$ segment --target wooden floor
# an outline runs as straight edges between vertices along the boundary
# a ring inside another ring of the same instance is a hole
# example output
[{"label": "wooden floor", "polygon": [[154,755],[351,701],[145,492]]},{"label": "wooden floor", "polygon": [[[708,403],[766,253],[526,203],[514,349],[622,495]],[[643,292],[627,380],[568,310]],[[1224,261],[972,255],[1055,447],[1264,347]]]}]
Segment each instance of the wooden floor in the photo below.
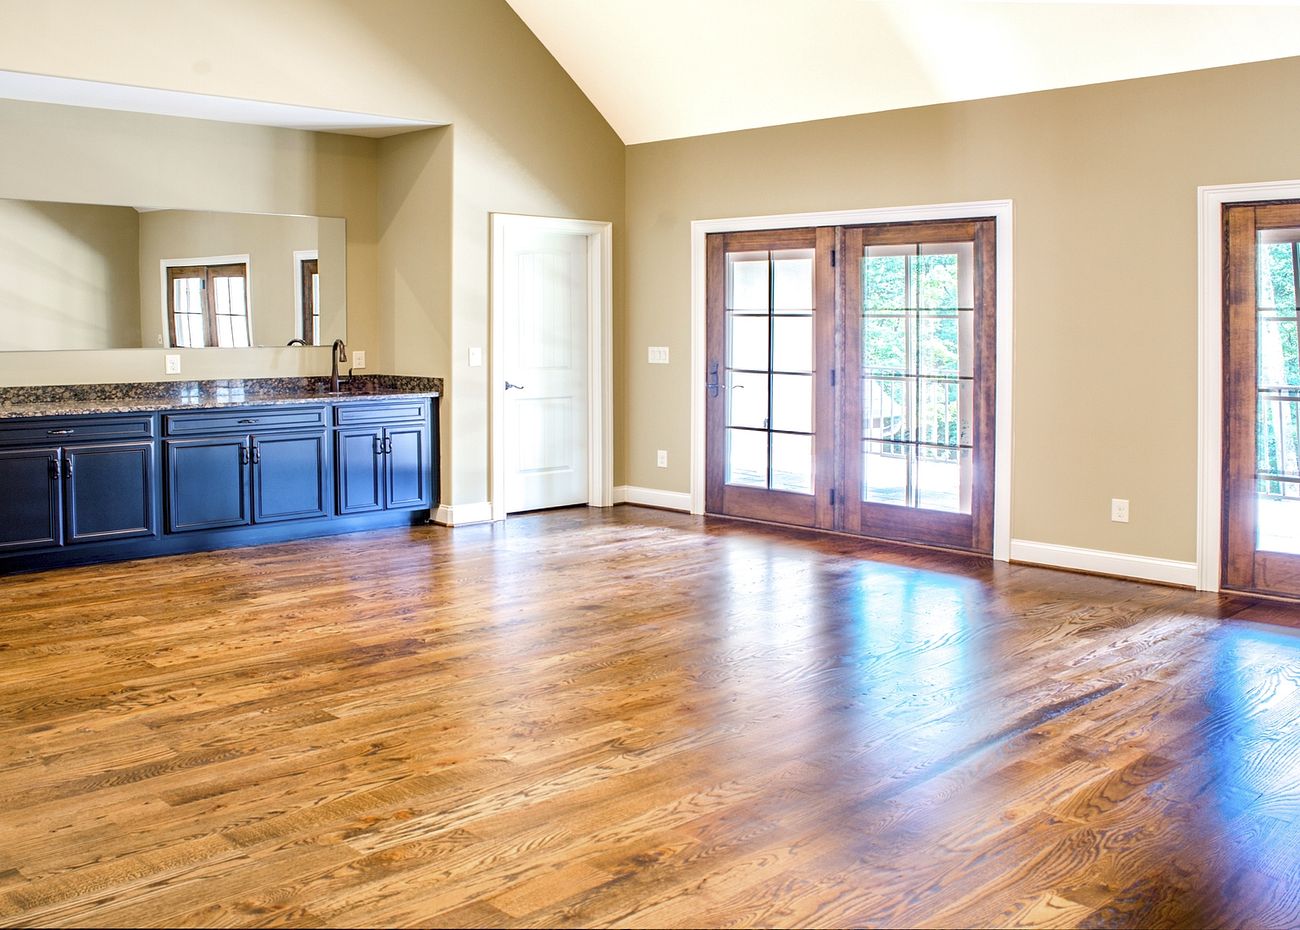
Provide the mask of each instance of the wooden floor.
[{"label": "wooden floor", "polygon": [[494,527],[409,529],[0,579],[0,924],[76,926],[1066,926],[1297,927],[1300,911],[1300,613],[1238,599],[622,507],[528,515]]}]

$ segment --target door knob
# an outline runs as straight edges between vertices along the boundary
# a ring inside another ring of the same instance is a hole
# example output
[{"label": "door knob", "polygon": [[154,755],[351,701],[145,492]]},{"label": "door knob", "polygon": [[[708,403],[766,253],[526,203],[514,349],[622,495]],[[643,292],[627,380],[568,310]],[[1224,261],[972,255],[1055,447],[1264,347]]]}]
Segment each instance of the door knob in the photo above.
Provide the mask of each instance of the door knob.
[{"label": "door knob", "polygon": [[505,389],[508,390],[513,389],[517,389],[522,390],[525,386],[521,385],[517,385],[507,381],[505,383]]}]

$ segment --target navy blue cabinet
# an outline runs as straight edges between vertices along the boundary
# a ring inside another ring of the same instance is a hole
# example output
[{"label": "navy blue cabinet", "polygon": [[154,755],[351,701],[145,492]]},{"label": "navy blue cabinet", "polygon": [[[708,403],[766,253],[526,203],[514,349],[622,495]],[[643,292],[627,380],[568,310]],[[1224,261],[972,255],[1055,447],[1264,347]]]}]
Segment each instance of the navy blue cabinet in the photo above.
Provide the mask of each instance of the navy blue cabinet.
[{"label": "navy blue cabinet", "polygon": [[428,508],[432,499],[431,440],[429,427],[423,421],[408,424],[337,430],[336,435],[336,451],[338,478],[338,510],[340,514],[393,510]]},{"label": "navy blue cabinet", "polygon": [[253,480],[254,521],[260,523],[327,517],[329,513],[329,459],[325,432],[303,434],[269,435],[254,435],[251,439],[251,461]]},{"label": "navy blue cabinet", "polygon": [[168,440],[166,444],[167,474],[167,529],[173,533],[198,531],[246,525],[251,519],[248,466],[250,461],[248,436],[240,435],[219,438]]},{"label": "navy blue cabinet", "polygon": [[66,522],[65,541],[70,544],[152,536],[156,534],[154,480],[154,445],[152,441],[66,447],[63,451],[61,472],[66,488],[64,499]]},{"label": "navy blue cabinet", "polygon": [[422,396],[313,403],[171,410],[163,412],[0,419],[0,572],[285,540],[419,522],[436,503],[438,480],[436,403]]},{"label": "navy blue cabinet", "polygon": [[60,453],[58,448],[0,450],[0,551],[53,546],[61,544],[61,523],[62,505],[60,483]]}]

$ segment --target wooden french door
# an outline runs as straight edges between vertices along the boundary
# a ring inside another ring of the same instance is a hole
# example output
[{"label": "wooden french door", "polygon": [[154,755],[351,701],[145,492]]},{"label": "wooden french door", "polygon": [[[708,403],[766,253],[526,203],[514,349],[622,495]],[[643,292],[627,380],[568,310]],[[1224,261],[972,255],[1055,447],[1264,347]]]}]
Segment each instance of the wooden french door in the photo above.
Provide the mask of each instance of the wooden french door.
[{"label": "wooden french door", "polygon": [[967,220],[719,234],[708,237],[706,508],[707,512],[987,553],[992,551],[995,349],[995,220]]},{"label": "wooden french door", "polygon": [[1226,588],[1300,598],[1300,347],[1297,343],[1300,312],[1297,308],[1297,281],[1300,276],[1300,202],[1228,205],[1224,207],[1225,295],[1223,389],[1223,440],[1222,585]]}]

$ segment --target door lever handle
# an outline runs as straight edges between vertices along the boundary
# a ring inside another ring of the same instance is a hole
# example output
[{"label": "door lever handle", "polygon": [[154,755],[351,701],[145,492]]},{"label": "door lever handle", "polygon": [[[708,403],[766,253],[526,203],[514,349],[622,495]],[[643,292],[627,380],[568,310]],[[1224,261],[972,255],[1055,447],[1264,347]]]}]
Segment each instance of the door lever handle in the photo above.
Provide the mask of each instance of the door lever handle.
[{"label": "door lever handle", "polygon": [[505,383],[505,390],[516,389],[523,390],[526,386],[514,384],[507,380]]},{"label": "door lever handle", "polygon": [[717,397],[720,389],[718,367],[718,363],[714,361],[710,363],[708,376],[709,380],[705,383],[708,390],[710,397]]}]

